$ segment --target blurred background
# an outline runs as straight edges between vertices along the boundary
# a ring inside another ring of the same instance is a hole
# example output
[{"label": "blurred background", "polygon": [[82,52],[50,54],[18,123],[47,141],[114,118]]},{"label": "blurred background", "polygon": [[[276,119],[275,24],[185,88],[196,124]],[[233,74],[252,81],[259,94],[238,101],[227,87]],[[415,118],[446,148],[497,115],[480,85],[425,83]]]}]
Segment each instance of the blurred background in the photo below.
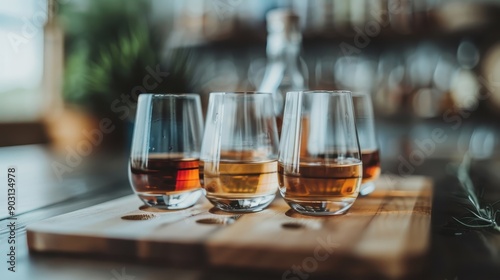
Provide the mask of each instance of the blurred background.
[{"label": "blurred background", "polygon": [[205,107],[208,94],[213,91],[258,90],[266,71],[266,12],[276,8],[289,8],[298,15],[301,38],[300,65],[307,89],[346,89],[371,92],[377,119],[377,130],[383,158],[408,157],[417,148],[415,140],[428,138],[436,127],[444,130],[446,140],[425,157],[434,158],[460,157],[469,147],[472,134],[477,133],[478,156],[484,158],[493,157],[496,151],[500,100],[500,2],[492,1],[329,0],[302,1],[298,0],[172,0],[108,1],[86,0],[22,0],[0,5],[0,136],[0,146],[45,143],[58,152],[86,137],[84,132],[98,128],[103,119],[110,120],[113,131],[105,135],[99,145],[94,145],[92,153],[99,150],[127,152],[138,94],[145,92],[193,92],[201,94]]},{"label": "blurred background", "polygon": [[[456,180],[444,179],[450,162],[458,162],[468,150],[474,160],[475,176],[481,187],[489,186],[494,190],[480,195],[488,201],[500,200],[498,189],[500,161],[500,1],[442,0],[140,0],[133,1],[115,0],[0,0],[0,162],[0,167],[18,166],[21,180],[19,213],[50,205],[61,210],[23,217],[26,223],[57,214],[93,205],[131,192],[127,179],[127,160],[138,94],[144,93],[170,93],[191,92],[200,93],[205,111],[209,92],[257,90],[282,83],[310,89],[345,89],[370,93],[373,101],[383,172],[402,176],[422,174],[433,177],[436,186],[433,207],[433,233],[450,220],[448,195],[457,193]],[[462,241],[434,235],[432,242],[432,261],[441,279],[455,279],[455,271],[466,270],[476,276],[476,267],[499,268],[498,237],[464,236],[470,246],[457,246]],[[293,45],[295,79],[273,76],[274,47],[281,46],[271,34],[280,33],[288,35],[286,43]],[[270,25],[266,15],[276,8],[286,8],[294,12],[294,17],[284,16]],[[486,255],[493,257],[486,263]]]}]

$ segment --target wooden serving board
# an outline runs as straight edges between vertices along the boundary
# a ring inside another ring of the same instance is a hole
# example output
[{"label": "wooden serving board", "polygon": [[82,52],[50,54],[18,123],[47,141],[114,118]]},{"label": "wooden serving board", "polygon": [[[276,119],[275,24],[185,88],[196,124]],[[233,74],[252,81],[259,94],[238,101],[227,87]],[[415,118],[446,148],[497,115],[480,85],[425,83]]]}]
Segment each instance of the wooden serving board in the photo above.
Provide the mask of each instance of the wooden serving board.
[{"label": "wooden serving board", "polygon": [[178,264],[199,266],[259,269],[283,272],[284,279],[304,278],[292,270],[298,267],[305,274],[316,273],[320,274],[338,271],[350,271],[356,275],[367,275],[394,278],[406,277],[422,270],[429,248],[432,190],[432,181],[428,178],[415,176],[398,179],[382,176],[376,183],[376,191],[367,197],[359,198],[347,214],[339,216],[315,217],[301,215],[291,210],[281,198],[277,198],[268,209],[261,212],[241,215],[226,213],[212,208],[211,204],[204,198],[196,205],[188,209],[176,211],[159,210],[144,206],[135,195],[129,196],[81,210],[65,214],[32,224],[27,229],[29,250],[40,252],[55,252],[117,256],[159,261],[172,265]]}]

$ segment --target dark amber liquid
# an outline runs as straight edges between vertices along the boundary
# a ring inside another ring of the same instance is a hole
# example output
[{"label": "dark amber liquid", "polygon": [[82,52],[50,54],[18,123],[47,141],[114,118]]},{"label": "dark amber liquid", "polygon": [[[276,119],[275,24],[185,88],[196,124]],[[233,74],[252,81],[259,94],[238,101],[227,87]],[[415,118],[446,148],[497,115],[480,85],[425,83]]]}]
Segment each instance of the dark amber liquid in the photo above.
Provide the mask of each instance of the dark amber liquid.
[{"label": "dark amber liquid", "polygon": [[327,163],[323,160],[319,160],[322,162],[301,162],[297,173],[286,172],[292,167],[279,163],[278,168],[280,190],[285,194],[285,198],[292,199],[321,199],[326,200],[340,197],[347,198],[357,198],[362,176],[361,174],[362,170],[361,162],[358,160],[349,160],[343,163]]},{"label": "dark amber liquid", "polygon": [[379,151],[377,150],[373,150],[369,151],[362,151],[361,158],[362,156],[363,170],[363,178],[362,183],[364,183],[372,181],[379,177],[381,171],[380,162]]},{"label": "dark amber liquid", "polygon": [[131,181],[134,188],[137,192],[157,194],[165,194],[175,192],[181,192],[193,190],[201,187],[199,179],[199,160],[192,158],[184,158],[180,159],[170,158],[149,158],[146,164],[142,161],[131,161]]},{"label": "dark amber liquid", "polygon": [[278,136],[281,137],[282,126],[283,122],[283,117],[281,116],[276,116],[276,121],[278,133]]}]

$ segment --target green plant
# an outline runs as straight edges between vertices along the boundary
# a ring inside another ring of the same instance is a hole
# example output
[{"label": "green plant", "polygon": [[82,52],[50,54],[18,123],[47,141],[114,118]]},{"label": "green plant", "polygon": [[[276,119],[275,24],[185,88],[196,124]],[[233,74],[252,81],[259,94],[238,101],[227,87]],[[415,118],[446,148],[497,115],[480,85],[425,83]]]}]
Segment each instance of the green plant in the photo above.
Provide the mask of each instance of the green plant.
[{"label": "green plant", "polygon": [[110,106],[112,102],[123,95],[131,95],[132,89],[143,84],[144,77],[149,74],[147,68],[161,67],[162,72],[168,71],[170,75],[147,92],[182,92],[187,91],[187,84],[185,80],[186,72],[183,65],[189,54],[185,52],[169,56],[166,64],[162,54],[162,49],[166,34],[158,34],[148,21],[150,8],[150,1],[144,0],[132,1],[110,0],[105,1],[89,0],[85,3],[85,12],[80,11],[79,5],[71,6],[65,6],[61,13],[61,19],[65,26],[67,58],[63,93],[66,101],[80,106],[97,115],[110,115]]}]

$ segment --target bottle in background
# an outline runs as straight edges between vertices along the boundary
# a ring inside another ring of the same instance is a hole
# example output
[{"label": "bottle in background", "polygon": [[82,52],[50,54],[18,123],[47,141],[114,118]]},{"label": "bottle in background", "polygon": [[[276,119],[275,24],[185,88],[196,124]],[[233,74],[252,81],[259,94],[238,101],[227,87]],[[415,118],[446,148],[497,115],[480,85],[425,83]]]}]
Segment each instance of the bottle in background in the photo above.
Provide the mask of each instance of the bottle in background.
[{"label": "bottle in background", "polygon": [[291,9],[278,9],[270,11],[267,15],[267,28],[268,32],[267,43],[267,64],[264,77],[258,91],[272,93],[274,102],[274,109],[277,120],[278,130],[281,131],[282,118],[284,107],[285,96],[288,91],[292,91],[303,90],[307,88],[307,66],[300,60],[300,55],[302,36],[299,25],[299,18]]}]

